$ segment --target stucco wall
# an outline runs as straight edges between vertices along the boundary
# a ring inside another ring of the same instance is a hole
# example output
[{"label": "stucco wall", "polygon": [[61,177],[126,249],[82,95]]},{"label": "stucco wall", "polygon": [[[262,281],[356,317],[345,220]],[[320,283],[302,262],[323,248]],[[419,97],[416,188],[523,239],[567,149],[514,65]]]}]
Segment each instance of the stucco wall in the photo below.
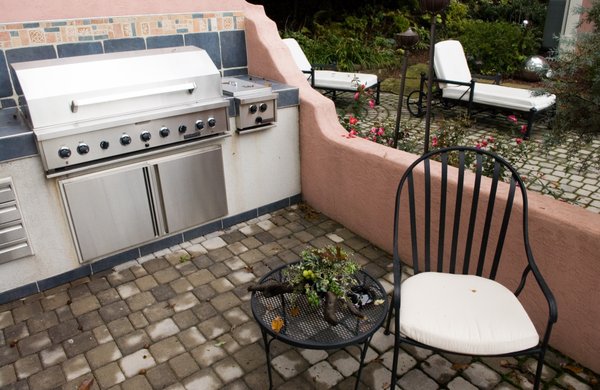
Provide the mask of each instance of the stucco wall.
[{"label": "stucco wall", "polygon": [[[295,66],[284,45],[279,39],[275,24],[265,17],[262,7],[235,0],[208,0],[200,2],[189,0],[165,1],[151,0],[142,2],[59,0],[50,2],[38,0],[2,0],[0,22],[76,17],[203,11],[243,10],[246,14],[246,27],[249,73],[285,82],[300,87],[301,107],[301,150],[302,192],[308,203],[384,249],[390,250],[394,191],[397,180],[414,156],[360,139],[343,138],[344,130],[338,123],[333,103],[312,90]],[[600,266],[600,215],[535,194],[530,194],[530,238],[538,263],[558,301],[559,319],[552,336],[551,345],[600,373],[600,333],[597,329],[600,322]],[[536,324],[540,324],[545,307],[539,294],[525,294],[525,304],[533,311]],[[507,252],[512,253],[518,250],[509,242]]]}]

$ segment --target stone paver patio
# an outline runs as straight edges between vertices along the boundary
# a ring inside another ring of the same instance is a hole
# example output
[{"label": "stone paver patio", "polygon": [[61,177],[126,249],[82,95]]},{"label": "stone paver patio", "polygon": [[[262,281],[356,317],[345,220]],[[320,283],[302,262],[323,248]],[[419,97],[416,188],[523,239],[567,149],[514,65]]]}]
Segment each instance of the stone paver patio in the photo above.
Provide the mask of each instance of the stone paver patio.
[{"label": "stone paver patio", "polygon": [[[92,389],[134,390],[155,389],[267,389],[268,383],[264,351],[260,332],[251,314],[247,286],[275,267],[299,259],[298,254],[309,245],[317,247],[338,243],[351,251],[368,272],[379,278],[389,292],[391,288],[390,256],[342,226],[304,205],[295,205],[195,240],[122,265],[116,269],[77,280],[29,297],[0,306],[0,389],[74,389],[93,378]],[[400,355],[398,386],[403,389],[529,389],[534,361],[508,358],[473,359],[459,356],[434,354],[428,351],[407,347]],[[350,347],[335,351],[299,350],[275,341],[272,345],[275,386],[279,389],[353,389],[358,368],[358,347]],[[595,375],[555,351],[549,352],[543,377],[548,389],[598,389]],[[384,389],[389,387],[392,339],[379,330],[372,340],[362,377],[361,389]]]},{"label": "stone paver patio", "polygon": [[[567,158],[568,151],[564,148],[559,146],[552,148],[546,153],[540,145],[523,165],[515,164],[520,173],[524,176],[529,189],[584,208],[596,213],[600,213],[600,172],[596,169],[591,168],[580,173],[577,168],[568,169],[573,162]],[[475,123],[469,130],[468,138],[473,141],[473,146],[479,140],[492,135],[497,137],[499,133],[509,134],[508,130],[512,124],[503,115],[492,116],[481,114],[475,117]],[[373,123],[391,124],[390,129],[394,126],[397,111],[398,95],[391,93],[381,93],[380,105],[366,111],[361,125],[370,128]],[[403,100],[402,124],[408,123],[413,132],[412,136],[419,143],[421,151],[424,131],[424,118],[413,118],[406,109],[406,102]],[[340,113],[352,103],[352,93],[340,93],[335,101]],[[541,145],[544,133],[547,129],[543,123],[536,123],[532,135],[531,142]],[[444,111],[434,107],[434,115],[431,128],[432,134],[436,127],[436,120],[444,115],[457,114],[462,108]],[[593,149],[600,150],[600,139],[595,139],[591,145],[583,146],[578,153],[589,154]]]}]

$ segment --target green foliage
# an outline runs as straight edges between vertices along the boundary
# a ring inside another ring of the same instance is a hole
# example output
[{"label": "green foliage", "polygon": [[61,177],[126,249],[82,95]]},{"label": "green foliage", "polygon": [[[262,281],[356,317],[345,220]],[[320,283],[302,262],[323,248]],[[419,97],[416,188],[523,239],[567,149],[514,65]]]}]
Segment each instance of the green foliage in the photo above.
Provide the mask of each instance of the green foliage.
[{"label": "green foliage", "polygon": [[600,136],[600,53],[598,49],[600,45],[600,0],[594,0],[588,13],[586,20],[595,26],[590,33],[579,33],[573,42],[561,41],[561,49],[550,58],[550,62],[553,73],[553,77],[545,82],[545,90],[557,96],[557,108],[550,135],[546,141],[547,145],[551,146],[559,143],[566,144],[570,156],[578,156],[581,160],[577,162],[582,170],[591,167],[600,168],[600,150],[596,149],[586,156],[574,152],[578,151],[583,143],[589,144]]},{"label": "green foliage", "polygon": [[301,261],[288,267],[285,272],[286,278],[290,284],[296,287],[295,294],[305,294],[309,303],[314,306],[319,306],[323,294],[329,291],[333,293],[340,299],[347,300],[352,287],[358,284],[355,274],[361,267],[349,255],[349,254],[338,246],[328,246],[320,249],[312,249],[304,250],[301,254]]},{"label": "green foliage", "polygon": [[521,69],[523,63],[528,56],[536,52],[540,42],[528,31],[517,25],[505,22],[488,22],[477,20],[468,20],[461,25],[463,30],[458,39],[463,45],[471,70],[476,73],[491,75],[499,73],[506,75],[514,74]]}]

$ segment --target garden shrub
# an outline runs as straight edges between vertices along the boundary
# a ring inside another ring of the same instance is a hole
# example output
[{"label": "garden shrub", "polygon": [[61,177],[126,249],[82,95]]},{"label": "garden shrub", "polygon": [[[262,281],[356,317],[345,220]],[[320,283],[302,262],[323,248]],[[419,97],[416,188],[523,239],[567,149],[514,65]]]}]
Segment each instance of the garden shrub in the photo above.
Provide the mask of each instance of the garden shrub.
[{"label": "garden shrub", "polygon": [[463,45],[471,70],[477,73],[489,75],[500,73],[504,75],[511,75],[519,71],[527,57],[535,53],[539,47],[539,41],[525,29],[518,25],[505,22],[487,22],[479,20],[466,20],[463,25],[463,32],[457,38]]},{"label": "garden shrub", "polygon": [[571,158],[578,159],[579,168],[584,169],[591,167],[600,168],[600,151],[598,147],[586,156],[579,153],[582,144],[589,144],[600,137],[600,53],[598,49],[600,45],[600,0],[594,0],[584,20],[590,23],[594,26],[592,31],[588,33],[578,33],[574,41],[561,40],[560,49],[549,59],[554,76],[546,81],[545,86],[546,91],[555,94],[557,98],[557,108],[552,128],[546,143],[551,146],[560,143],[567,146]]}]

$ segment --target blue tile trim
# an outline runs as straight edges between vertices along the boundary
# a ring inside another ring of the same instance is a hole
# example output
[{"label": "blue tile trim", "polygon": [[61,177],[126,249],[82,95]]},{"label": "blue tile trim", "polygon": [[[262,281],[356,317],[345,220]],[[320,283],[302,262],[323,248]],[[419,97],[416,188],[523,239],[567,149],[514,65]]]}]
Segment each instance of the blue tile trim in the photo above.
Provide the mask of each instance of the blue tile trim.
[{"label": "blue tile trim", "polygon": [[245,35],[245,30],[236,30],[234,31],[224,31],[220,33],[221,52],[223,68],[232,68],[247,67],[247,59]]},{"label": "blue tile trim", "polygon": [[232,216],[223,219],[223,228],[227,228],[232,226],[250,219],[255,218],[258,216],[258,209],[254,209]]},{"label": "blue tile trim", "polygon": [[184,46],[184,40],[182,35],[168,35],[166,36],[155,36],[146,38],[146,44],[148,49],[159,48],[165,48],[169,47]]},{"label": "blue tile trim", "polygon": [[298,204],[299,203],[303,201],[302,195],[301,193],[290,197],[290,205]]},{"label": "blue tile trim", "polygon": [[0,161],[5,161],[24,157],[37,155],[38,153],[33,132],[29,132],[17,135],[1,138],[0,147]]},{"label": "blue tile trim", "polygon": [[135,248],[100,260],[96,262],[90,264],[92,270],[92,274],[95,274],[131,260],[137,259],[139,256],[139,249]]},{"label": "blue tile trim", "polygon": [[44,31],[47,32],[58,32],[61,30],[57,27],[47,27],[49,28],[44,28]]},{"label": "blue tile trim", "polygon": [[183,233],[184,241],[189,241],[198,237],[203,236],[222,229],[223,227],[222,220],[218,220],[212,222],[193,229],[187,231]]},{"label": "blue tile trim", "polygon": [[183,234],[176,234],[176,235],[164,238],[154,242],[145,245],[139,248],[141,256],[147,255],[169,247],[183,243]]},{"label": "blue tile trim", "polygon": [[37,282],[39,290],[42,291],[58,286],[83,277],[91,275],[92,270],[90,265],[85,265],[75,269]]},{"label": "blue tile trim", "polygon": [[38,284],[34,282],[17,288],[0,293],[0,304],[2,304],[23,298],[30,295],[35,294],[39,292],[37,285]]},{"label": "blue tile trim", "polygon": [[223,75],[226,76],[233,77],[240,76],[244,76],[248,75],[248,70],[245,66],[244,68],[239,68],[227,69],[223,71]]},{"label": "blue tile trim", "polygon": [[23,23],[23,27],[26,28],[36,28],[40,27],[40,24],[36,22],[37,23]]},{"label": "blue tile trim", "polygon": [[258,213],[258,216],[262,215],[281,209],[290,206],[289,199],[290,198],[286,198],[279,201],[274,202],[270,204],[260,207],[257,209]]}]

